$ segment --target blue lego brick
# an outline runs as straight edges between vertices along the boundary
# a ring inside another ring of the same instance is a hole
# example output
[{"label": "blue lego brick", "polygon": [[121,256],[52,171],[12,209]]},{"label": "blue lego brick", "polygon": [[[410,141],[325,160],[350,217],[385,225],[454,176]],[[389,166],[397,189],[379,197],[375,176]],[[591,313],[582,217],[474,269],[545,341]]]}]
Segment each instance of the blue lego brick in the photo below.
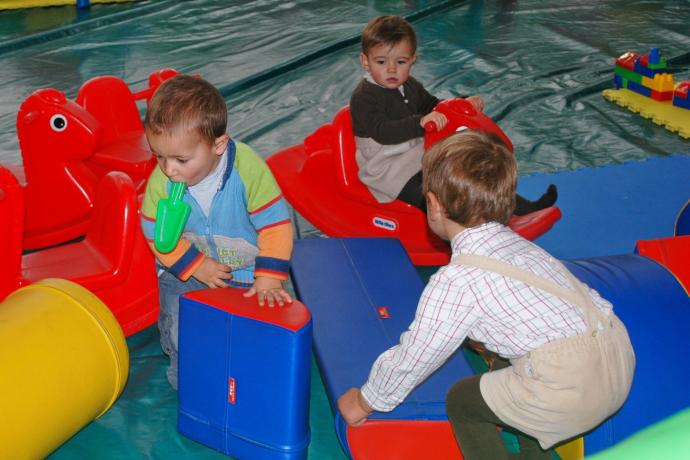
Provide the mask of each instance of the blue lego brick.
[{"label": "blue lego brick", "polygon": [[685,98],[675,97],[673,99],[673,105],[677,107],[686,109],[690,109],[690,96],[689,96]]},{"label": "blue lego brick", "polygon": [[651,49],[648,56],[648,63],[651,64],[660,64],[661,62],[661,56],[660,52],[658,48],[651,48]]},{"label": "blue lego brick", "polygon": [[618,89],[625,88],[623,79],[618,75],[614,75],[614,80],[615,88]]},{"label": "blue lego brick", "polygon": [[640,63],[640,60],[637,60],[634,65],[634,72],[645,76],[653,79],[656,74],[664,71],[666,69],[651,69],[647,67]]},{"label": "blue lego brick", "polygon": [[651,89],[632,81],[628,81],[627,87],[628,89],[643,95],[647,97],[651,97]]}]

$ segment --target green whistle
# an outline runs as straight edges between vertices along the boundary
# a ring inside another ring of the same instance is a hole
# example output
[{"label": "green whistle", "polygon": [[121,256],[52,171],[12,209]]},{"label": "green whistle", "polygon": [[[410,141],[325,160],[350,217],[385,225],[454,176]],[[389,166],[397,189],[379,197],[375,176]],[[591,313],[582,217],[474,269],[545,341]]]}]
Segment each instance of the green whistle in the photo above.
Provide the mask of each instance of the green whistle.
[{"label": "green whistle", "polygon": [[155,224],[154,239],[155,248],[162,253],[167,253],[173,250],[176,246],[181,236],[191,211],[190,206],[182,200],[186,190],[186,184],[182,182],[172,182],[169,197],[165,199],[161,199],[158,204]]}]

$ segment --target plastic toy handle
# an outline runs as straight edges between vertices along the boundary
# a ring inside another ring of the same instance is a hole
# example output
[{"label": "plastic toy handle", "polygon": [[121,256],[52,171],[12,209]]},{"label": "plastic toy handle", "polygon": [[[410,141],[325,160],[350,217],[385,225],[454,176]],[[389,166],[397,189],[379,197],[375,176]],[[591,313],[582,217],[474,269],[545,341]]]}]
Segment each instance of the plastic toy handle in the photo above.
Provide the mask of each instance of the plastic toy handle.
[{"label": "plastic toy handle", "polygon": [[181,236],[191,211],[190,206],[182,200],[186,191],[186,184],[181,182],[172,182],[169,197],[165,199],[161,199],[158,204],[155,224],[154,237],[154,245],[157,250],[163,253],[167,253],[173,250],[176,246]]},{"label": "plastic toy handle", "polygon": [[428,121],[428,122],[424,124],[424,128],[425,132],[429,133],[436,132],[437,130],[437,126],[435,122],[433,121]]},{"label": "plastic toy handle", "polygon": [[187,205],[183,202],[183,198],[186,191],[186,184],[182,182],[172,182],[170,192],[168,199],[170,204],[174,207],[183,204]]}]

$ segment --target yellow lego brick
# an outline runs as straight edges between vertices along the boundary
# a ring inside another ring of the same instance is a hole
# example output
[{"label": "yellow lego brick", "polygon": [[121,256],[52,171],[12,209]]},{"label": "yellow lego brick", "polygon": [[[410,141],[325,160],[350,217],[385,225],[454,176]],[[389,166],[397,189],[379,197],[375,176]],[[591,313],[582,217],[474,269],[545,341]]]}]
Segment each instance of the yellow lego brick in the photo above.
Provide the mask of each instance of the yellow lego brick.
[{"label": "yellow lego brick", "polygon": [[658,92],[662,92],[673,91],[675,84],[672,75],[667,73],[661,73],[655,75],[653,79],[643,76],[642,79],[642,84],[646,87]]}]

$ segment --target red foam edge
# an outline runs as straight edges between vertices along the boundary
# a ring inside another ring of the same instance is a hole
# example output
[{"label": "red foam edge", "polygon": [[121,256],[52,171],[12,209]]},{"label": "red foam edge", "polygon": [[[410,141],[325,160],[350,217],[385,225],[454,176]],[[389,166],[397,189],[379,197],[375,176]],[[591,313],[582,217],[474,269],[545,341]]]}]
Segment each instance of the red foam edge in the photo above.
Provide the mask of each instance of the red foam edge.
[{"label": "red foam edge", "polygon": [[648,240],[639,240],[637,243],[637,249],[639,254],[650,258],[660,263],[673,273],[678,280],[682,283],[686,290],[690,292],[690,257],[690,235]]},{"label": "red foam edge", "polygon": [[232,288],[210,288],[184,294],[184,297],[198,302],[230,313],[235,315],[278,326],[295,332],[303,328],[310,320],[310,312],[302,303],[296,300],[283,306],[270,307],[266,304],[259,307],[256,296],[248,297],[242,296],[248,289]]},{"label": "red foam edge", "polygon": [[347,441],[353,460],[375,460],[386,459],[407,460],[430,459],[460,460],[464,458],[457,444],[448,421],[394,420],[368,420],[365,424],[358,427],[347,427]]}]

